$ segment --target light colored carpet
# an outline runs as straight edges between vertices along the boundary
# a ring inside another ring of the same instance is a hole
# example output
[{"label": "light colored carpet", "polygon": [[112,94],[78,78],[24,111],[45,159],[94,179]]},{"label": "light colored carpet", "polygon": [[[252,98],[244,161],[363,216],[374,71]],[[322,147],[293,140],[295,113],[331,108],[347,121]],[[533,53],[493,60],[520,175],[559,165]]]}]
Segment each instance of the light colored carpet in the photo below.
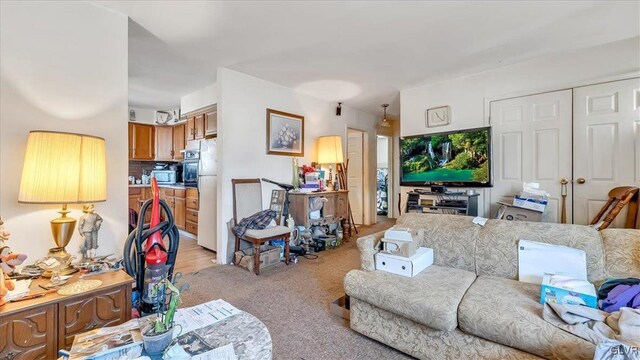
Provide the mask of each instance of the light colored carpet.
[{"label": "light colored carpet", "polygon": [[[350,241],[339,248],[318,253],[320,258],[315,260],[300,259],[299,263],[287,266],[283,263],[261,272],[259,276],[234,266],[214,266],[186,276],[181,280],[191,283],[191,289],[184,294],[182,306],[191,306],[211,300],[221,298],[238,308],[252,314],[261,320],[268,328],[273,339],[273,359],[303,359],[307,360],[324,359],[411,359],[411,358],[387,346],[365,337],[351,330],[346,322],[329,312],[329,303],[344,294],[343,281],[345,274],[352,269],[359,268],[359,255],[356,245],[356,235]],[[381,230],[391,226],[391,221],[379,225],[361,230],[361,235]]]}]

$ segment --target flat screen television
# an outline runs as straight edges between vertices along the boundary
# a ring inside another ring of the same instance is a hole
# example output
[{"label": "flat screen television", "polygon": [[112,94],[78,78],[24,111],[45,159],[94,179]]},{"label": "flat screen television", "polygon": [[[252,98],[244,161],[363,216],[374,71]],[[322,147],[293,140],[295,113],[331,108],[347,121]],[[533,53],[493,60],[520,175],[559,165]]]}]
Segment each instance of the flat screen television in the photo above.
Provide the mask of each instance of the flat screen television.
[{"label": "flat screen television", "polygon": [[491,127],[478,128],[406,137],[400,138],[401,186],[428,186],[434,184],[456,187],[492,187],[491,148]]}]

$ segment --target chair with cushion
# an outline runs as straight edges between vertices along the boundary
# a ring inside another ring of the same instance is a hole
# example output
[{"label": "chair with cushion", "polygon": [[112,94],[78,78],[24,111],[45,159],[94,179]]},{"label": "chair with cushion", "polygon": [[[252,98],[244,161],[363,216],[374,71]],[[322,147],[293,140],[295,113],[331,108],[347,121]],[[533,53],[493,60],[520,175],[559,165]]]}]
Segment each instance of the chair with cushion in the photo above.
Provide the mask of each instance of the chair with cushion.
[{"label": "chair with cushion", "polygon": [[[232,179],[234,211],[234,223],[238,224],[240,220],[262,211],[262,189],[260,179]],[[290,228],[279,225],[274,227],[268,228],[262,230],[248,229],[242,237],[236,235],[235,251],[241,250],[241,245],[243,241],[249,242],[253,247],[255,251],[254,262],[254,273],[259,276],[260,254],[260,246],[268,241],[277,240],[284,240],[285,259],[285,263],[289,265],[289,252]]]}]

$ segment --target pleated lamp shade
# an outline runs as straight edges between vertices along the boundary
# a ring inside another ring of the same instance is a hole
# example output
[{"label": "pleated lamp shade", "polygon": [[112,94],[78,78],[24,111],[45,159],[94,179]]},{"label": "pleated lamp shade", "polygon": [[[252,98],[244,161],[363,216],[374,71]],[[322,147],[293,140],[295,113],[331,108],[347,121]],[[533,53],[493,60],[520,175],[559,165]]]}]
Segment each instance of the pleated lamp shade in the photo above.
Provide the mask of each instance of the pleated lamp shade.
[{"label": "pleated lamp shade", "polygon": [[88,135],[68,133],[41,131],[31,131],[29,135],[21,181],[18,202],[23,203],[55,204],[90,203],[106,201],[106,158],[105,139]]},{"label": "pleated lamp shade", "polygon": [[331,136],[323,136],[318,138],[318,164],[330,164],[343,163],[342,137],[337,135],[333,135]]}]

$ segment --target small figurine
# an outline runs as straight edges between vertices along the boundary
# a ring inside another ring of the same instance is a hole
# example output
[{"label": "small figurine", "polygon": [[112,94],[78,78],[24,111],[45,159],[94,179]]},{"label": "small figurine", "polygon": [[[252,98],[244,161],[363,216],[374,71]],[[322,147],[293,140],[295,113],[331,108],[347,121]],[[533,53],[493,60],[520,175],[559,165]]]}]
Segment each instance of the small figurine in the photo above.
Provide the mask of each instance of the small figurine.
[{"label": "small figurine", "polygon": [[12,290],[15,288],[14,284],[3,272],[1,268],[0,269],[0,306],[2,306],[6,303],[3,298],[7,295],[8,291]]},{"label": "small figurine", "polygon": [[13,253],[9,246],[2,246],[0,249],[0,269],[2,269],[7,276],[13,274],[16,266],[20,265],[27,259],[27,255],[19,253]]},{"label": "small figurine", "polygon": [[5,242],[9,241],[10,233],[4,225],[4,221],[2,217],[0,215],[0,246],[5,246]]},{"label": "small figurine", "polygon": [[81,251],[84,259],[93,259],[96,255],[96,250],[98,247],[98,232],[104,219],[94,212],[94,204],[88,204],[83,207],[84,214],[79,218],[78,225],[78,230],[83,240],[83,244],[81,246]]}]

